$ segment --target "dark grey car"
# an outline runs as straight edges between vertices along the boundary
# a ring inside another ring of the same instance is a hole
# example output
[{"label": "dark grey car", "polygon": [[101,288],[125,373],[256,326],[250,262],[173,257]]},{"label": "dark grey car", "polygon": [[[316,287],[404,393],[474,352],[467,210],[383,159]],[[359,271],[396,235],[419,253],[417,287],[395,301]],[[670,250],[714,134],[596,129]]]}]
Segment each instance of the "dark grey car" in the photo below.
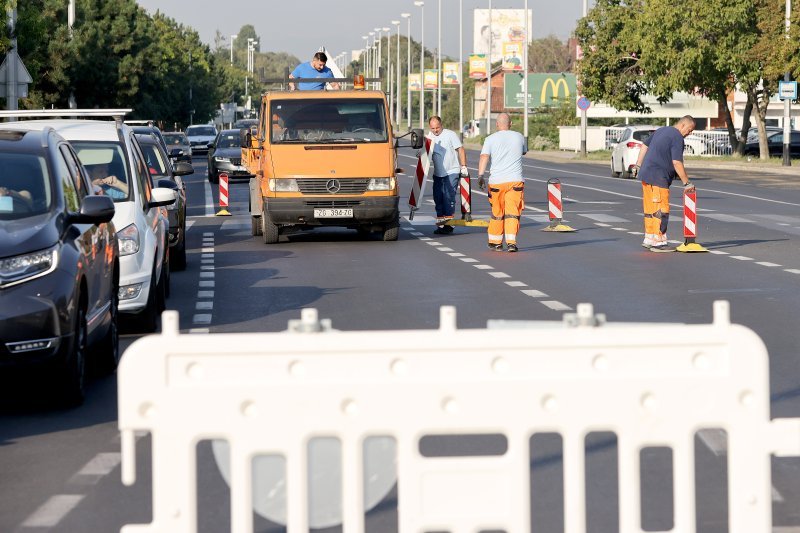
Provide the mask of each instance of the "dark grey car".
[{"label": "dark grey car", "polygon": [[183,132],[165,132],[163,135],[169,157],[178,161],[184,161],[192,164],[192,153],[190,144],[188,139]]},{"label": "dark grey car", "polygon": [[243,164],[240,136],[241,129],[230,129],[221,131],[209,146],[208,159],[208,177],[210,182],[214,183],[218,183],[220,173],[224,172],[231,178],[249,179],[253,176]]}]

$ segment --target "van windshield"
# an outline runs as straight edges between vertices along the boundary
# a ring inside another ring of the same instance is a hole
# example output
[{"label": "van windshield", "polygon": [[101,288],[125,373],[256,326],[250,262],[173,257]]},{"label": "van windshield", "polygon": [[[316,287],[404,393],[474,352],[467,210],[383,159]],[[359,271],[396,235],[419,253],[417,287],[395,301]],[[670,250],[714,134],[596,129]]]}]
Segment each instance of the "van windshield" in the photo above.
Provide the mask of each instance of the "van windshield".
[{"label": "van windshield", "polygon": [[277,144],[367,143],[388,142],[388,136],[384,111],[384,103],[382,99],[344,100],[322,99],[310,100],[274,100],[271,105],[271,143]]}]

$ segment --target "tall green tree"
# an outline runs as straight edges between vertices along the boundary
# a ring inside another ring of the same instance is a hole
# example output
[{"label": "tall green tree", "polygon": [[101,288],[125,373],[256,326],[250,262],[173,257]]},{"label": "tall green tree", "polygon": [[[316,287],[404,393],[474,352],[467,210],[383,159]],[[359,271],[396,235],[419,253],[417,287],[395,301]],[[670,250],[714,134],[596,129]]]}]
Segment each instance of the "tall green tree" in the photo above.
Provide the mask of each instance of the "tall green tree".
[{"label": "tall green tree", "polygon": [[546,73],[559,72],[572,72],[574,61],[568,45],[553,34],[547,37],[533,40],[529,46],[528,57],[529,69],[533,72],[542,72]]}]

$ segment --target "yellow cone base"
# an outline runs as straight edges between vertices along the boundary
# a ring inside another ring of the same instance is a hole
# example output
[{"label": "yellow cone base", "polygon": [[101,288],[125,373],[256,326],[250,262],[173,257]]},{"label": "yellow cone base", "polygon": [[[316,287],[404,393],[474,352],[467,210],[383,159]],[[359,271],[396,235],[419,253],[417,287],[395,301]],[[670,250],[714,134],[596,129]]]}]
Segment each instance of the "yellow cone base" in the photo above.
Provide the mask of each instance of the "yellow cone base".
[{"label": "yellow cone base", "polygon": [[231,213],[229,212],[225,209],[221,209],[220,211],[215,214],[215,216],[231,216]]},{"label": "yellow cone base", "polygon": [[541,231],[548,232],[575,232],[577,231],[573,228],[564,224],[558,224],[556,225],[552,225],[542,229]]},{"label": "yellow cone base", "polygon": [[679,245],[675,250],[679,252],[689,253],[708,252],[706,248],[697,243],[686,243]]},{"label": "yellow cone base", "polygon": [[470,220],[462,219],[451,219],[446,222],[445,225],[456,226],[484,227],[489,227],[489,220],[475,219]]}]

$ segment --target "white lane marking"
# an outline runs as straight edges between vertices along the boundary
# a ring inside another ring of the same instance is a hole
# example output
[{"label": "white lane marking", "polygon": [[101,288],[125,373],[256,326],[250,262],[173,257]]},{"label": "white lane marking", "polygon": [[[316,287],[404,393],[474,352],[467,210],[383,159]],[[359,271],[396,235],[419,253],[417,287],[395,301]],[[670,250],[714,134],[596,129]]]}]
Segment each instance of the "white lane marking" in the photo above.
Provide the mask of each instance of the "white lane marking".
[{"label": "white lane marking", "polygon": [[201,259],[201,264],[207,265],[209,264],[213,265],[214,263],[214,259],[212,258],[204,258],[206,259]]},{"label": "white lane marking", "polygon": [[93,458],[79,471],[70,479],[70,483],[84,485],[93,485],[116,468],[121,463],[121,454],[118,452],[111,452],[107,453],[100,453]]},{"label": "white lane marking", "polygon": [[436,250],[443,252],[453,252],[453,250],[452,248],[444,247],[440,247]]},{"label": "white lane marking", "polygon": [[213,299],[215,294],[215,291],[202,291],[202,290],[197,292],[197,297],[198,299],[203,298],[209,298]]},{"label": "white lane marking", "polygon": [[527,284],[523,282],[517,281],[508,281],[505,283],[509,286],[514,287],[523,287],[527,286]]},{"label": "white lane marking", "polygon": [[[444,245],[440,242],[436,241],[430,241],[428,242],[425,243],[432,246],[442,246]],[[422,240],[421,238],[420,240]]]},{"label": "white lane marking", "polygon": [[505,273],[501,272],[489,272],[490,275],[496,278],[502,279],[505,278],[510,278],[511,276]]},{"label": "white lane marking", "polygon": [[212,314],[195,314],[193,317],[193,323],[196,324],[203,324],[207,325],[211,323],[212,318]]},{"label": "white lane marking", "polygon": [[[596,227],[597,226],[606,228],[607,227],[611,227],[611,224],[604,223],[600,222],[595,222]],[[585,215],[580,215],[583,216]]]},{"label": "white lane marking", "polygon": [[424,236],[424,234],[420,232],[411,232],[410,235],[420,237]]},{"label": "white lane marking", "polygon": [[202,288],[214,288],[216,283],[212,280],[204,280],[199,282],[198,286]]},{"label": "white lane marking", "polygon": [[196,310],[200,311],[202,310],[206,310],[208,311],[213,310],[213,301],[197,301],[196,304]]},{"label": "white lane marking", "polygon": [[729,252],[727,252],[719,250],[709,250],[710,253],[718,255],[729,255]]},{"label": "white lane marking", "polygon": [[214,254],[212,253],[204,253],[202,254],[201,255],[201,259],[212,259],[214,258]]},{"label": "white lane marking", "polygon": [[730,258],[743,261],[749,261],[753,260],[752,258],[745,256],[730,256]]},{"label": "white lane marking", "polygon": [[188,232],[189,229],[194,225],[195,221],[196,220],[187,220],[185,223],[185,230]]},{"label": "white lane marking", "polygon": [[85,495],[71,494],[65,495],[53,495],[22,523],[22,527],[35,528],[51,528],[55,526],[71,511],[77,506]]},{"label": "white lane marking", "polygon": [[204,232],[203,235],[204,238],[208,237],[212,237],[214,236],[214,232]]},{"label": "white lane marking", "polygon": [[745,218],[736,216],[718,213],[704,215],[705,217],[722,222],[731,223],[752,223],[753,221]]},{"label": "white lane marking", "polygon": [[464,254],[462,253],[456,252],[452,252],[447,254],[453,257],[464,257]]},{"label": "white lane marking", "polygon": [[781,267],[782,265],[774,263],[768,262],[757,262],[756,264],[767,267]]},{"label": "white lane marking", "polygon": [[435,221],[435,217],[429,215],[425,215],[415,214],[414,219],[410,221],[407,216],[404,215],[402,218],[409,224],[413,226],[424,225],[433,225],[434,221]]},{"label": "white lane marking", "polygon": [[796,274],[800,274],[800,269],[785,269],[784,271],[789,273]]},{"label": "white lane marking", "polygon": [[701,441],[705,444],[714,455],[718,457],[727,453],[727,433],[723,430],[715,428],[709,428],[705,429],[702,429],[697,432],[697,435]]},{"label": "white lane marking", "polygon": [[432,238],[428,237],[419,237],[419,240],[422,241],[432,241]]},{"label": "white lane marking", "polygon": [[635,231],[628,231],[629,234],[634,235],[644,235],[644,233],[643,232]]},{"label": "white lane marking", "polygon": [[203,253],[213,253],[214,251],[214,247],[205,247],[201,249],[202,254]]},{"label": "white lane marking", "polygon": [[571,310],[571,307],[558,301],[552,300],[547,300],[539,302],[547,307],[555,311],[562,311]]},{"label": "white lane marking", "polygon": [[215,276],[215,272],[211,271],[213,272],[200,272],[200,278],[208,278],[206,279],[212,278],[212,280]]},{"label": "white lane marking", "polygon": [[538,290],[535,290],[529,289],[527,290],[521,290],[522,293],[535,298],[541,298],[548,297],[548,295]]},{"label": "white lane marking", "polygon": [[206,334],[210,333],[210,329],[208,328],[191,328],[189,331],[190,334]]},{"label": "white lane marking", "polygon": [[493,267],[489,265],[482,264],[478,264],[476,265],[472,265],[476,268],[480,270],[494,270],[494,267]]},{"label": "white lane marking", "polygon": [[216,268],[215,267],[212,263],[211,265],[207,264],[204,264],[200,266],[202,272],[203,271],[212,271]]},{"label": "white lane marking", "polygon": [[579,216],[587,218],[595,221],[599,223],[622,223],[629,222],[631,221],[620,217],[598,213],[580,213]]},{"label": "white lane marking", "polygon": [[627,232],[627,230],[626,228],[618,227],[613,227],[612,230],[617,231],[623,231]]},{"label": "white lane marking", "polygon": [[205,216],[214,216],[214,204],[212,192],[210,184],[208,180],[204,180],[205,200]]},{"label": "white lane marking", "polygon": [[459,260],[469,263],[473,263],[480,262],[476,259],[475,259],[467,257],[463,257]]}]

